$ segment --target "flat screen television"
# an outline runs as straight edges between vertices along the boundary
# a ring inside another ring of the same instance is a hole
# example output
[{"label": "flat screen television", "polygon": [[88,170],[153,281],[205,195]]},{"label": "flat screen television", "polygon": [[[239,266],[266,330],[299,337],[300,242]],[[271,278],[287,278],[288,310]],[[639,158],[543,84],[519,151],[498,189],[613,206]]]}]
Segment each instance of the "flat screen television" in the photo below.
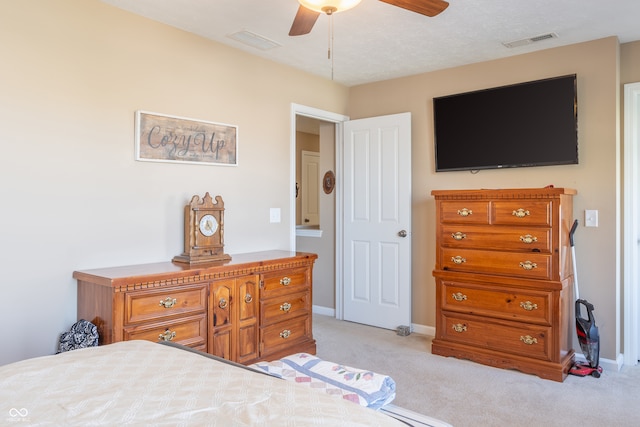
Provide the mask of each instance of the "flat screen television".
[{"label": "flat screen television", "polygon": [[435,163],[437,172],[450,171],[574,164],[578,162],[577,108],[576,74],[487,89],[433,98],[434,121]]}]

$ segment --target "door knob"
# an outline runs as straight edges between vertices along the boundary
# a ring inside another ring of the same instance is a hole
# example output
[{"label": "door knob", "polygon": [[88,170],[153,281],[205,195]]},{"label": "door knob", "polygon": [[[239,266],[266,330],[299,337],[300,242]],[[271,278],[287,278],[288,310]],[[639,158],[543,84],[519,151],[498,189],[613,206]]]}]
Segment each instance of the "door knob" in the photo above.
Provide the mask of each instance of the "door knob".
[{"label": "door knob", "polygon": [[403,238],[407,236],[407,232],[406,230],[402,230],[398,232],[398,236]]}]

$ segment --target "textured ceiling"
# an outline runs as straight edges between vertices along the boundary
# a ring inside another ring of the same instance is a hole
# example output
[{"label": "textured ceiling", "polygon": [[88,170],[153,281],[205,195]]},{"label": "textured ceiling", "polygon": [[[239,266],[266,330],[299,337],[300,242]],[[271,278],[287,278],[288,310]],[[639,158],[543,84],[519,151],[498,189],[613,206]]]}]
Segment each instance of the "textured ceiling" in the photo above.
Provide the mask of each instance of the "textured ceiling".
[{"label": "textured ceiling", "polygon": [[[298,7],[298,0],[101,0],[106,3],[230,46],[351,86],[442,69],[617,35],[621,43],[640,40],[640,0],[449,0],[450,6],[438,16],[431,18],[404,10],[376,0],[364,0],[356,8],[333,15],[333,41],[332,60],[328,59],[330,17],[321,14],[310,34],[296,37],[287,36]],[[229,35],[245,30],[279,44],[270,50],[262,50],[231,39]],[[558,37],[514,48],[507,48],[502,43],[533,37],[554,32]]]}]

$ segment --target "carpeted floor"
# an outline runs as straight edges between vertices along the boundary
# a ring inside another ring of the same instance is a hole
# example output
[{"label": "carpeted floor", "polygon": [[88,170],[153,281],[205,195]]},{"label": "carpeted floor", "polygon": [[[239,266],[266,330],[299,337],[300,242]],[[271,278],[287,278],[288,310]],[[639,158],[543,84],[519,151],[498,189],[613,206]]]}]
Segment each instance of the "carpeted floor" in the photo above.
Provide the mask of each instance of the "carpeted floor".
[{"label": "carpeted floor", "polygon": [[313,328],[317,344],[317,356],[323,359],[388,375],[396,381],[397,396],[393,404],[448,422],[455,427],[474,426],[524,426],[531,427],[544,426],[583,427],[640,426],[640,367],[623,367],[620,372],[605,371],[600,378],[569,376],[562,384],[515,371],[493,368],[463,360],[431,355],[431,337],[414,334],[404,337],[399,336],[393,331],[342,321],[315,314]]}]

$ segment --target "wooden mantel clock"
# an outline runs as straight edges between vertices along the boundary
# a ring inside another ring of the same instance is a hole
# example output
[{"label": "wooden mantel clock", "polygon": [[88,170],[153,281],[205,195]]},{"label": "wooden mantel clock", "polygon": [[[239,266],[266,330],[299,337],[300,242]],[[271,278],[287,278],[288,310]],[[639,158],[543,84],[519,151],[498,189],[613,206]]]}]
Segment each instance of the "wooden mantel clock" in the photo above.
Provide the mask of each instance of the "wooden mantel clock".
[{"label": "wooden mantel clock", "polygon": [[202,199],[197,195],[193,196],[190,203],[185,206],[184,219],[184,252],[174,257],[173,262],[193,264],[230,260],[231,256],[224,253],[224,241],[223,237],[224,221],[224,203],[221,196],[215,196],[215,204],[208,192]]}]

